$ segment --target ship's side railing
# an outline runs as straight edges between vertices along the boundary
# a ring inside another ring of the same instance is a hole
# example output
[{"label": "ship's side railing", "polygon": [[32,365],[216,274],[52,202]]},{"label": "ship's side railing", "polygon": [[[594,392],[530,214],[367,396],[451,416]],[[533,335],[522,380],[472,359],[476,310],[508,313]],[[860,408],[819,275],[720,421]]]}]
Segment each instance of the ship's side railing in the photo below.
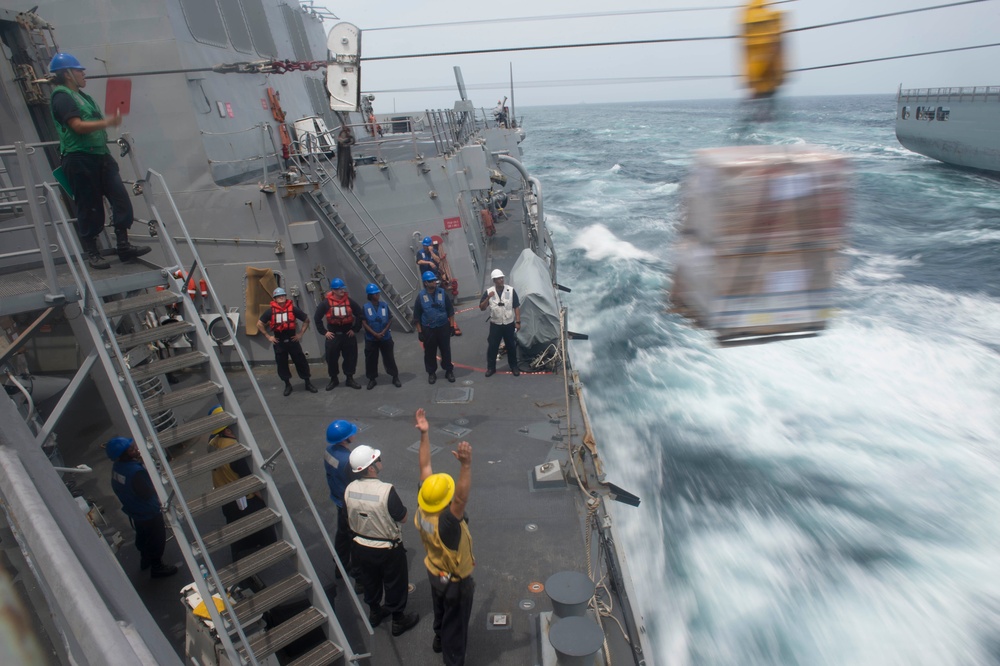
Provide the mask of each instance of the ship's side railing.
[{"label": "ship's side railing", "polygon": [[980,87],[956,87],[913,89],[900,89],[897,98],[897,102],[913,102],[934,100],[955,101],[980,101],[984,102],[993,101],[1000,102],[1000,86],[984,86]]}]

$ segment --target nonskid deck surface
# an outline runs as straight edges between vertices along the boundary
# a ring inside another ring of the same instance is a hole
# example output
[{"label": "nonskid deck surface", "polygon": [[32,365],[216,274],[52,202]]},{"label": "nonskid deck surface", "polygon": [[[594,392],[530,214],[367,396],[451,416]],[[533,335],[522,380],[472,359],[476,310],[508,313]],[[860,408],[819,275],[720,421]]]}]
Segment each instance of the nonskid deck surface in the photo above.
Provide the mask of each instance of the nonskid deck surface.
[{"label": "nonskid deck surface", "polygon": [[[360,426],[355,442],[369,444],[382,450],[383,479],[394,484],[410,513],[403,531],[409,566],[411,590],[408,609],[421,614],[420,624],[399,638],[391,638],[389,621],[377,628],[371,644],[344,582],[336,583],[335,610],[356,652],[372,652],[371,663],[426,664],[440,660],[430,649],[433,636],[431,603],[420,540],[412,523],[418,485],[417,432],[412,423],[415,409],[427,409],[435,470],[457,475],[459,465],[450,452],[460,440],[473,444],[473,483],[468,512],[476,557],[476,597],[470,629],[469,664],[535,664],[540,655],[536,627],[539,612],[552,610],[549,598],[536,586],[554,573],[569,570],[587,573],[587,554],[582,527],[583,507],[577,487],[534,490],[531,483],[532,468],[551,459],[565,460],[567,443],[565,387],[563,374],[509,374],[505,357],[498,361],[496,375],[485,378],[487,320],[477,306],[480,291],[467,288],[456,305],[456,320],[464,335],[451,338],[456,382],[449,383],[439,368],[437,382],[430,386],[423,362],[423,350],[415,334],[393,333],[402,388],[395,388],[381,366],[374,390],[346,388],[341,370],[339,387],[325,392],[328,376],[326,363],[313,358],[310,368],[318,393],[305,392],[302,380],[293,375],[294,392],[286,398],[272,363],[255,366],[254,373],[311,496],[332,536],[336,525],[336,510],[329,498],[322,461],[326,427],[333,419],[349,419]],[[178,592],[191,578],[183,571],[173,579],[151,581],[139,568],[131,531],[105,483],[109,474],[99,449],[67,453],[67,464],[88,463],[97,471],[78,487],[89,499],[102,494],[104,512],[128,540],[118,557],[164,631],[182,654],[184,647],[184,612]],[[491,264],[508,274],[520,250],[518,225],[500,223]],[[234,372],[229,377],[238,396],[250,405],[252,389],[244,373]],[[246,417],[255,434],[268,428],[261,411],[245,406]],[[293,482],[287,462],[279,458],[274,474],[281,488]],[[365,388],[363,339],[359,339],[356,380]],[[310,552],[323,550],[318,534],[301,535]],[[206,445],[197,439],[174,452],[181,458]],[[579,441],[583,422],[574,402],[572,417],[574,436]],[[321,575],[333,575],[331,562],[314,562]],[[175,546],[169,544],[166,559],[181,562]],[[305,511],[301,504],[285,496],[291,512]],[[183,389],[190,380],[181,373],[173,390]],[[222,513],[208,518],[223,526]],[[204,476],[190,483],[207,485],[210,481]],[[115,434],[109,431],[95,438],[102,441]],[[218,565],[226,564],[228,555],[220,554]],[[245,344],[265,344],[259,338]]]}]

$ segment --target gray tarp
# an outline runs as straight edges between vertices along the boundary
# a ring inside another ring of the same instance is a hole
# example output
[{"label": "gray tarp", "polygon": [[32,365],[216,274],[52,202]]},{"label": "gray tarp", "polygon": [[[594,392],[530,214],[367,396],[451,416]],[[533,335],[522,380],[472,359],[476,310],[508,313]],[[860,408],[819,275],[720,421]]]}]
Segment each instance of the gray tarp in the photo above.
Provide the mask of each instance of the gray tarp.
[{"label": "gray tarp", "polygon": [[551,344],[557,344],[560,336],[559,321],[559,303],[554,287],[550,278],[548,265],[530,250],[525,248],[514,265],[509,276],[509,282],[516,290],[519,297],[522,326],[518,334],[519,346],[525,349],[524,360],[529,360],[541,353]]}]

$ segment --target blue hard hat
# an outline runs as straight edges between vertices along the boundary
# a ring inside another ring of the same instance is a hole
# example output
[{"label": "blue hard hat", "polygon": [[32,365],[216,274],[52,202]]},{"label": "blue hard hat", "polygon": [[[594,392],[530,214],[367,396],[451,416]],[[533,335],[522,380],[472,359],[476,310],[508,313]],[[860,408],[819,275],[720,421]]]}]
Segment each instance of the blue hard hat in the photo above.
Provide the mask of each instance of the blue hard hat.
[{"label": "blue hard hat", "polygon": [[431,246],[433,243],[433,239],[429,236],[425,236],[422,241],[422,245],[425,246]]},{"label": "blue hard hat", "polygon": [[134,442],[133,438],[115,437],[108,441],[105,446],[106,453],[109,459],[113,460],[117,460],[131,447]]},{"label": "blue hard hat", "polygon": [[280,287],[277,287],[273,292],[272,297],[285,296],[287,295],[285,289]]},{"label": "blue hard hat", "polygon": [[426,282],[430,282],[437,281],[438,279],[437,275],[432,271],[423,271],[422,277],[422,281]]},{"label": "blue hard hat", "polygon": [[62,70],[71,69],[85,70],[77,58],[69,53],[63,53],[61,52],[54,55],[50,62],[49,69],[51,73]]},{"label": "blue hard hat", "polygon": [[330,423],[327,429],[326,436],[328,444],[336,444],[344,441],[349,438],[354,436],[357,432],[357,426],[350,422],[345,420],[337,420]]},{"label": "blue hard hat", "polygon": [[371,295],[380,293],[380,290],[377,284],[373,283],[369,283],[366,287],[366,294]]},{"label": "blue hard hat", "polygon": [[338,278],[333,278],[330,283],[330,289],[342,289],[346,286],[342,279]]}]

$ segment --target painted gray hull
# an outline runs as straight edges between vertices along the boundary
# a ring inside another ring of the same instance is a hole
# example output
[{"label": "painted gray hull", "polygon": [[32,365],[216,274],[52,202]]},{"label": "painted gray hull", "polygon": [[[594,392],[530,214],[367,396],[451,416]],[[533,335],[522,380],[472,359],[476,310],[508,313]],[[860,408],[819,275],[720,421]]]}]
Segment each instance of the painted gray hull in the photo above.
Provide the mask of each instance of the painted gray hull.
[{"label": "painted gray hull", "polygon": [[960,88],[902,89],[898,92],[895,126],[897,137],[901,145],[913,151],[949,164],[990,171],[1000,171],[1000,86]]}]

